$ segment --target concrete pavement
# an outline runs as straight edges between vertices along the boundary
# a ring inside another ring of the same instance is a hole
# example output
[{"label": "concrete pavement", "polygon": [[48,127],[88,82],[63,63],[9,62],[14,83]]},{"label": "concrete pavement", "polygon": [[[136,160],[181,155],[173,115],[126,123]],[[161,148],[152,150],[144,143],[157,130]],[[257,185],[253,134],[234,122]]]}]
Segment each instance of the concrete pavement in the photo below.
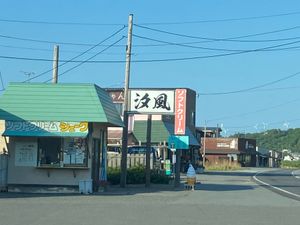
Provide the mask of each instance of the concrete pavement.
[{"label": "concrete pavement", "polygon": [[245,170],[240,172],[211,172],[198,175],[198,179],[202,182],[197,186],[195,191],[186,191],[182,189],[173,190],[168,187],[151,187],[157,191],[149,191],[142,187],[129,187],[125,192],[118,189],[110,190],[110,195],[92,195],[88,196],[74,195],[60,196],[46,195],[24,195],[12,196],[1,193],[0,198],[0,224],[9,225],[50,225],[57,224],[72,225],[76,224],[83,225],[101,224],[110,225],[129,224],[134,225],[147,224],[177,225],[188,224],[221,225],[253,225],[258,224],[275,225],[279,224],[294,225],[299,223],[300,202],[277,194],[268,190],[253,182],[251,176],[257,172],[256,170]]}]

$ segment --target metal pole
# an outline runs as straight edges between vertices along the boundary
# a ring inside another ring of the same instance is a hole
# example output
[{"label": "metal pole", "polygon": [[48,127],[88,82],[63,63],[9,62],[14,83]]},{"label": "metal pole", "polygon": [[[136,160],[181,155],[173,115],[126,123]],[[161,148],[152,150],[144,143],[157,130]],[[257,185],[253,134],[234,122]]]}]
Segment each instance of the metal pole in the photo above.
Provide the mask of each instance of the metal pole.
[{"label": "metal pole", "polygon": [[[148,116],[147,123],[147,141],[146,146],[147,144],[146,153],[146,168],[145,175],[146,181],[145,185],[146,187],[150,187],[151,178],[150,175],[150,163],[151,145],[151,125],[152,115],[149,114]],[[153,159],[154,159],[154,155],[153,154]],[[156,153],[152,153],[154,154]]]},{"label": "metal pole", "polygon": [[174,185],[175,187],[179,187],[180,185],[180,174],[181,158],[181,149],[176,149],[176,156],[175,171],[175,176]]},{"label": "metal pole", "polygon": [[58,81],[58,68],[59,52],[59,46],[57,45],[54,46],[53,61],[53,70],[52,79],[52,83],[56,84]]},{"label": "metal pole", "polygon": [[125,187],[126,185],[127,164],[127,155],[128,135],[128,93],[130,77],[130,67],[131,55],[132,37],[132,33],[133,15],[131,14],[129,15],[128,26],[128,37],[126,49],[126,60],[125,77],[124,98],[123,119],[124,125],[123,129],[122,142],[122,150],[121,167],[120,187]]},{"label": "metal pole", "polygon": [[206,121],[205,122],[204,132],[203,145],[203,167],[205,167],[205,162],[206,148],[206,132],[207,128]]}]

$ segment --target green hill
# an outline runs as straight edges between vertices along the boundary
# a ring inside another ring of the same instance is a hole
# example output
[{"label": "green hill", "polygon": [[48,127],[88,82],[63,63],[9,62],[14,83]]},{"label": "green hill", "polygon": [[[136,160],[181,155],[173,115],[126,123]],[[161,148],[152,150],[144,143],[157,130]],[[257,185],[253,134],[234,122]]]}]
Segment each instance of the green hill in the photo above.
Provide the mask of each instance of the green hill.
[{"label": "green hill", "polygon": [[275,129],[269,130],[259,133],[249,133],[243,134],[239,133],[232,136],[233,137],[241,137],[252,138],[257,140],[257,146],[268,149],[277,150],[289,149],[293,152],[300,152],[300,128],[295,128],[297,129],[291,129],[285,130]]}]

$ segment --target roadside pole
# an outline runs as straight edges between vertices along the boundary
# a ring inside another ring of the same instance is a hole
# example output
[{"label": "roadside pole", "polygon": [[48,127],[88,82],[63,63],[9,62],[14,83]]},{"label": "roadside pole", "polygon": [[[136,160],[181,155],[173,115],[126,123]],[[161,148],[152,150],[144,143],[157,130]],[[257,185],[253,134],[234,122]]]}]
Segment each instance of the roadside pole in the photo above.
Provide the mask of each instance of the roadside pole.
[{"label": "roadside pole", "polygon": [[175,180],[174,185],[175,187],[179,187],[180,185],[180,173],[181,157],[181,149],[176,149],[176,156],[175,171]]},{"label": "roadside pole", "polygon": [[121,165],[121,169],[120,186],[124,188],[126,185],[127,165],[127,155],[128,135],[128,93],[130,77],[130,65],[131,57],[132,37],[132,33],[133,15],[131,14],[129,15],[128,24],[128,36],[126,50],[126,56],[125,77],[124,98],[123,120],[124,125],[123,129],[122,138],[122,150]]},{"label": "roadside pole", "polygon": [[[148,115],[147,124],[147,132],[146,155],[146,166],[145,175],[146,181],[145,185],[146,187],[150,187],[151,180],[150,165],[151,146],[151,134],[152,126],[151,128],[152,119],[152,115],[150,114]],[[156,153],[152,153],[154,154]],[[154,155],[153,156],[154,159]]]},{"label": "roadside pole", "polygon": [[207,128],[206,121],[205,119],[204,135],[203,142],[203,167],[205,167],[205,162],[206,148],[206,132]]},{"label": "roadside pole", "polygon": [[58,68],[59,52],[59,46],[57,45],[54,46],[53,61],[53,68],[52,79],[52,83],[54,84],[58,83]]}]

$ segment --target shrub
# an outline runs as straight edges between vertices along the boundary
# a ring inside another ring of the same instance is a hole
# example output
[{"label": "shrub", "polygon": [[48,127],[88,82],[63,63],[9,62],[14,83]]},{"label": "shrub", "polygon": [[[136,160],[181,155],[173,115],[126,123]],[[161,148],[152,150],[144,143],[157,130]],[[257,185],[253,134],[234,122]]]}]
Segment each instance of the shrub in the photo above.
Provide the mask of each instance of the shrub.
[{"label": "shrub", "polygon": [[239,163],[235,162],[231,162],[222,160],[223,161],[220,161],[206,162],[205,167],[206,170],[218,170],[222,171],[235,170],[241,169],[241,165]]},{"label": "shrub", "polygon": [[[127,169],[127,184],[144,184],[146,179],[145,178],[145,167],[140,165],[141,166],[138,166]],[[168,184],[170,179],[171,178],[164,174],[164,171],[158,170],[151,170],[150,175],[151,183],[156,184]],[[108,168],[107,176],[110,184],[115,185],[120,183],[120,175],[121,173],[120,168]]]},{"label": "shrub", "polygon": [[298,161],[282,161],[281,166],[283,168],[300,168],[300,160],[296,160]]},{"label": "shrub", "polygon": [[120,168],[108,168],[107,173],[107,178],[109,183],[113,185],[119,184],[120,182]]}]

